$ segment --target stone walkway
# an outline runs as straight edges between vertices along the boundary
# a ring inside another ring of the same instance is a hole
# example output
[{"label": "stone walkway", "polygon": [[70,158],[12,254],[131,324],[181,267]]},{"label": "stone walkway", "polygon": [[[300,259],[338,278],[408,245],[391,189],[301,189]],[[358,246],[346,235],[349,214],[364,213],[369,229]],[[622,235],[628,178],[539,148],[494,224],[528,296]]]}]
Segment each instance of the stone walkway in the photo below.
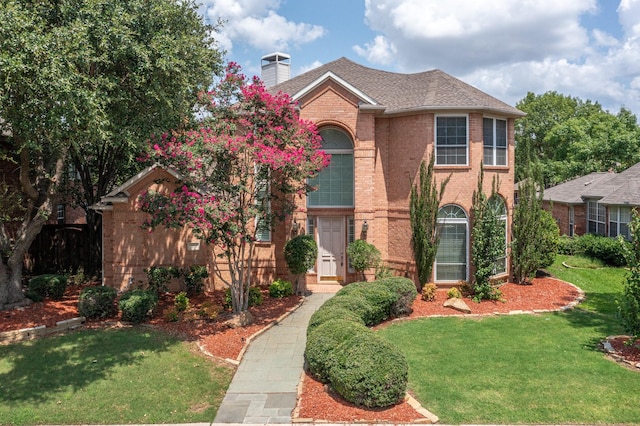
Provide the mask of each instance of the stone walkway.
[{"label": "stone walkway", "polygon": [[297,310],[253,340],[246,351],[229,387],[215,418],[214,423],[257,424],[282,423],[291,423],[291,415],[297,401],[297,390],[303,371],[307,324],[312,314],[327,300],[332,297],[332,293],[313,292]]}]

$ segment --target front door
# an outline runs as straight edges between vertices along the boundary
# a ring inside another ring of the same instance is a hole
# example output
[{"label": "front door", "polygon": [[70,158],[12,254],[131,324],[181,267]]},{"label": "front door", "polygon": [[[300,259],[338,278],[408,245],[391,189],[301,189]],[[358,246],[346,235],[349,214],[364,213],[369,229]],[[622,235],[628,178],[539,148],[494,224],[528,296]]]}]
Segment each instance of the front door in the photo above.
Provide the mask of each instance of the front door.
[{"label": "front door", "polygon": [[345,247],[345,241],[344,218],[340,217],[318,217],[319,248],[319,280],[342,280],[344,276],[344,271],[346,258]]}]

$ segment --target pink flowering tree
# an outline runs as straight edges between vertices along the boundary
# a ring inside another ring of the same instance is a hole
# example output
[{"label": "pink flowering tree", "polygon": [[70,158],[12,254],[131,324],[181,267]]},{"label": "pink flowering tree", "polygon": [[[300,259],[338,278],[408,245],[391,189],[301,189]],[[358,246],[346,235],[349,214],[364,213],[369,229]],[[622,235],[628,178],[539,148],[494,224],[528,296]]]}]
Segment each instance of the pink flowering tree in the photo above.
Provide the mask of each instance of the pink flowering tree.
[{"label": "pink flowering tree", "polygon": [[275,229],[276,222],[283,220],[295,210],[295,196],[301,196],[313,190],[306,181],[328,165],[329,156],[321,150],[320,138],[313,123],[300,119],[295,104],[287,94],[268,92],[257,77],[248,82],[237,64],[229,63],[225,76],[214,89],[201,97],[203,119],[200,127],[192,131],[168,133],[152,139],[149,160],[173,168],[181,177],[174,191],[169,193],[147,192],[139,200],[140,208],[150,215],[143,226],[153,229],[158,226],[178,229],[188,225],[194,234],[208,245],[215,246],[214,266],[216,276],[228,285],[231,291],[233,312],[238,314],[248,308],[248,297],[257,237],[262,231]]}]

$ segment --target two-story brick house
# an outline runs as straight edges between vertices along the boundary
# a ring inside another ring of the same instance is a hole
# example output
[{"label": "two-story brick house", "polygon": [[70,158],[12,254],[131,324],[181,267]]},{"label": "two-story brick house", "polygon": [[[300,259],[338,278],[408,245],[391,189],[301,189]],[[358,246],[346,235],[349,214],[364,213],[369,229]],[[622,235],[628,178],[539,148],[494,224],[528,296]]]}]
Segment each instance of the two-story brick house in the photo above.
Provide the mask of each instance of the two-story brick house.
[{"label": "two-story brick house", "polygon": [[[440,210],[442,227],[440,248],[434,266],[433,281],[447,285],[470,279],[472,268],[470,261],[470,241],[472,197],[483,162],[485,191],[489,195],[494,175],[499,178],[499,200],[508,237],[513,203],[514,169],[514,122],[522,112],[439,70],[410,74],[402,74],[367,68],[343,57],[288,80],[289,57],[281,53],[263,57],[263,80],[275,91],[284,91],[298,102],[301,118],[315,122],[323,139],[323,149],[332,155],[330,166],[311,182],[319,190],[300,200],[298,210],[291,220],[267,235],[260,241],[256,265],[257,279],[265,284],[277,276],[288,277],[282,251],[284,244],[293,234],[304,232],[314,236],[320,248],[316,266],[306,276],[307,284],[351,282],[359,278],[350,268],[346,253],[347,244],[355,239],[364,238],[380,250],[384,261],[396,274],[416,278],[410,239],[409,196],[421,163],[435,153],[435,174],[438,182],[451,175]],[[160,175],[169,173],[157,167],[148,169],[103,199],[102,205],[104,233],[104,276],[106,284],[123,287],[127,282],[144,280],[142,269],[158,263],[186,264],[189,255],[201,263],[208,257],[187,235],[175,236],[173,244],[161,239],[172,238],[164,231],[161,236],[135,229],[144,216],[134,207],[137,194],[149,188]],[[505,260],[496,272],[505,276],[509,268],[505,242]]]}]

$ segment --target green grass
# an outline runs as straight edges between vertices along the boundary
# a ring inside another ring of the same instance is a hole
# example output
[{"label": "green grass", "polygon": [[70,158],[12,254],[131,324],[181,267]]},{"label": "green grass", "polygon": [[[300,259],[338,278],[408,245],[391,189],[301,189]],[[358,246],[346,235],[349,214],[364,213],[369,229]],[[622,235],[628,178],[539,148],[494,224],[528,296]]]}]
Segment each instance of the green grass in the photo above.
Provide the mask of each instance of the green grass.
[{"label": "green grass", "polygon": [[441,423],[470,423],[553,424],[584,423],[595,424],[628,423],[637,424],[640,418],[640,375],[609,360],[598,349],[597,345],[606,335],[623,333],[614,315],[615,310],[609,299],[615,299],[622,289],[624,271],[613,268],[583,271],[563,268],[560,257],[551,269],[563,279],[574,282],[585,289],[588,299],[587,309],[548,314],[486,317],[482,319],[460,318],[430,318],[394,324],[378,332],[403,350],[409,364],[409,387],[423,406],[439,416]]},{"label": "green grass", "polygon": [[230,368],[218,366],[192,349],[192,345],[144,328],[111,330],[89,330],[0,347],[0,423],[11,425],[36,424],[103,424],[212,422],[231,379],[232,373]]},{"label": "green grass", "polygon": [[557,278],[574,284],[585,291],[586,300],[580,306],[580,308],[605,315],[616,315],[617,311],[616,299],[620,297],[623,291],[623,286],[628,272],[624,268],[605,267],[597,269],[577,269],[567,268],[562,265],[562,262],[566,262],[572,266],[578,263],[575,257],[563,255],[558,255],[553,265],[546,270]]}]

